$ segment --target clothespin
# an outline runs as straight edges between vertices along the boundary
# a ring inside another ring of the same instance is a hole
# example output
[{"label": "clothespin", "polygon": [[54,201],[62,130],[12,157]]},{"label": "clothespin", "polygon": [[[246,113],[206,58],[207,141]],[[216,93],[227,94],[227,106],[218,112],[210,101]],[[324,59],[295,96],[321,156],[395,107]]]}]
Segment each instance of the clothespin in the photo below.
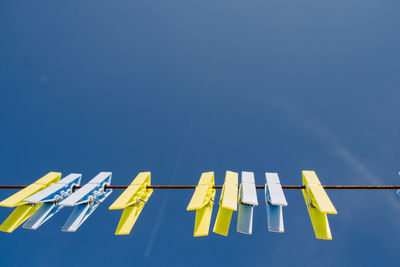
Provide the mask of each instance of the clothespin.
[{"label": "clothespin", "polygon": [[317,239],[324,239],[331,240],[332,238],[331,232],[327,216],[327,214],[337,214],[337,212],[331,201],[326,193],[317,176],[314,171],[302,171],[303,184],[306,188],[302,190],[314,231]]},{"label": "clothespin", "polygon": [[270,173],[266,172],[265,196],[267,212],[268,226],[268,230],[271,232],[278,232],[283,233],[284,231],[283,215],[282,206],[286,206],[288,205],[280,183],[279,177],[277,173]]},{"label": "clothespin", "polygon": [[194,232],[194,236],[204,236],[208,235],[215,195],[216,190],[213,188],[214,184],[214,172],[203,172],[201,177],[189,204],[188,203],[187,209],[188,211],[192,210],[196,210],[195,225]]},{"label": "clothespin", "polygon": [[0,202],[0,206],[9,207],[17,207],[7,218],[0,226],[0,231],[11,233],[20,225],[26,220],[39,208],[41,204],[32,204],[24,202],[25,199],[34,194],[38,192],[56,182],[60,179],[62,173],[56,172],[49,172],[44,176],[36,181],[32,184],[19,191],[8,198]]},{"label": "clothespin", "polygon": [[76,191],[60,203],[61,206],[76,206],[68,219],[62,228],[62,231],[69,232],[75,232],[83,223],[108,196],[112,193],[112,189],[106,189],[105,187],[111,184],[111,180],[112,172],[101,172],[91,180],[85,185]]},{"label": "clothespin", "polygon": [[154,189],[147,189],[146,186],[151,184],[151,172],[140,172],[133,181],[128,187],[117,199],[109,208],[111,210],[119,209],[123,209],[123,212],[116,230],[115,235],[128,235],[131,231],[131,230],[144,207],[151,195]]},{"label": "clothespin", "polygon": [[[400,194],[400,189],[399,189],[396,191],[399,196]],[[400,177],[400,172],[398,172],[398,173]]]},{"label": "clothespin", "polygon": [[253,208],[258,205],[258,203],[255,183],[254,174],[253,172],[242,172],[242,182],[239,188],[239,205],[237,227],[237,232],[252,235],[253,213]]},{"label": "clothespin", "polygon": [[231,219],[233,211],[237,210],[238,185],[238,173],[229,171],[226,172],[224,185],[223,186],[219,203],[220,204],[216,220],[214,226],[213,232],[226,236],[228,235]]},{"label": "clothespin", "polygon": [[56,183],[25,199],[24,201],[29,203],[36,204],[41,204],[37,211],[31,216],[27,220],[22,227],[28,229],[36,230],[40,226],[63,208],[59,203],[73,193],[73,187],[76,185],[80,185],[82,175],[73,173],[67,176]]}]

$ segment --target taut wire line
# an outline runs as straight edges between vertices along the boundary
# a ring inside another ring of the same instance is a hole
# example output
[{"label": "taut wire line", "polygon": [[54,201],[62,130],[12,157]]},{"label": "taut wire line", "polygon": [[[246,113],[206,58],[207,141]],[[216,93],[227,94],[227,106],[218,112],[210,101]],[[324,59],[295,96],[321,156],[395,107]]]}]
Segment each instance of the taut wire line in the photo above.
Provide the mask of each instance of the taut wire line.
[{"label": "taut wire line", "polygon": [[[323,185],[323,188],[328,189],[335,189],[350,190],[354,189],[369,190],[379,190],[386,189],[391,190],[400,189],[400,185]],[[195,189],[197,185],[148,185],[147,188],[152,189]],[[0,185],[0,189],[22,189],[28,186],[25,185]],[[301,185],[282,185],[282,189],[305,189],[305,186]],[[104,188],[109,189],[126,189],[129,185],[109,185]],[[256,185],[256,189],[264,189],[266,185]],[[216,189],[222,189],[223,185],[214,185],[213,187]],[[74,190],[81,188],[84,185],[74,185]]]}]

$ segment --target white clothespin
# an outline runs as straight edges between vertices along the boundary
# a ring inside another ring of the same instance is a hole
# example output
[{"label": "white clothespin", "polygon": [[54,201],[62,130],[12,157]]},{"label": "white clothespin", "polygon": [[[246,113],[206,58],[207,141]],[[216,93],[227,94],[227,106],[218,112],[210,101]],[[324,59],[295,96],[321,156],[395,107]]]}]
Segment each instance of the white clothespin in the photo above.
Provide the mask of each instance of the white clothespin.
[{"label": "white clothespin", "polygon": [[286,206],[288,205],[280,183],[280,181],[277,173],[270,173],[266,172],[265,175],[266,175],[265,196],[267,213],[268,223],[268,230],[272,232],[279,232],[284,233],[284,228],[283,217],[282,206]]},{"label": "white clothespin", "polygon": [[30,203],[34,204],[38,204],[43,203],[35,213],[24,223],[23,228],[35,230],[59,211],[64,207],[60,205],[61,201],[67,197],[72,194],[73,187],[76,185],[80,185],[82,175],[73,173],[60,180],[60,181],[25,199],[24,201]]},{"label": "white clothespin", "polygon": [[61,231],[71,232],[75,232],[81,225],[94,211],[98,206],[101,203],[111,194],[112,190],[110,189],[107,190],[105,187],[111,184],[111,172],[101,172],[91,180],[85,185],[60,203],[60,205],[65,206],[76,206],[72,213],[63,227]]},{"label": "white clothespin", "polygon": [[242,172],[242,182],[239,188],[239,206],[238,213],[237,232],[243,233],[251,235],[252,234],[253,214],[253,208],[258,205],[258,203],[255,183],[254,174],[253,172]]}]

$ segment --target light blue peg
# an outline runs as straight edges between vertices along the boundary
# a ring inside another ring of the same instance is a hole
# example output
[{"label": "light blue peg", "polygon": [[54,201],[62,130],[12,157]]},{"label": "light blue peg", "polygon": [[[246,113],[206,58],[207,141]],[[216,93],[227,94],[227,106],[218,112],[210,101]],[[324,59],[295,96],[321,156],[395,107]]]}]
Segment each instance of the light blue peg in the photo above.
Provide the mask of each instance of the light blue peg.
[{"label": "light blue peg", "polygon": [[277,173],[271,173],[265,172],[266,177],[265,194],[267,214],[268,226],[268,230],[272,232],[277,232],[284,233],[284,227],[282,206],[286,206],[288,205],[280,183],[280,181]]},{"label": "light blue peg", "polygon": [[239,188],[239,196],[238,200],[239,204],[238,212],[237,231],[238,232],[251,235],[252,234],[253,216],[253,208],[258,205],[254,175],[254,172],[242,172],[242,182]]},{"label": "light blue peg", "polygon": [[80,185],[82,175],[73,173],[67,176],[56,183],[50,186],[27,198],[23,201],[30,203],[36,204],[43,203],[34,214],[24,223],[23,228],[35,230],[58,212],[64,207],[60,205],[61,201],[67,197],[72,194],[73,187],[76,185]]},{"label": "light blue peg", "polygon": [[75,206],[74,210],[62,228],[62,231],[71,232],[75,232],[82,224],[108,196],[111,194],[112,190],[104,188],[111,184],[111,180],[112,172],[101,172],[91,180],[85,185],[60,203],[61,206]]}]

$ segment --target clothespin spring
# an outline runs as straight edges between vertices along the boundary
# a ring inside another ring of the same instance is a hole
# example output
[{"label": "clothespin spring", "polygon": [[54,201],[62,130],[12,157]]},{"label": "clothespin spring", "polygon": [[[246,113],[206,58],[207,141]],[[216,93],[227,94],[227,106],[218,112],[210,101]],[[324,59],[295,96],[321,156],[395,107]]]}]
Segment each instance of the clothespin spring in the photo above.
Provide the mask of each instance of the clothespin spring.
[{"label": "clothespin spring", "polygon": [[309,185],[306,186],[307,201],[307,207],[310,208],[314,208],[311,202],[311,199],[309,193]]}]

